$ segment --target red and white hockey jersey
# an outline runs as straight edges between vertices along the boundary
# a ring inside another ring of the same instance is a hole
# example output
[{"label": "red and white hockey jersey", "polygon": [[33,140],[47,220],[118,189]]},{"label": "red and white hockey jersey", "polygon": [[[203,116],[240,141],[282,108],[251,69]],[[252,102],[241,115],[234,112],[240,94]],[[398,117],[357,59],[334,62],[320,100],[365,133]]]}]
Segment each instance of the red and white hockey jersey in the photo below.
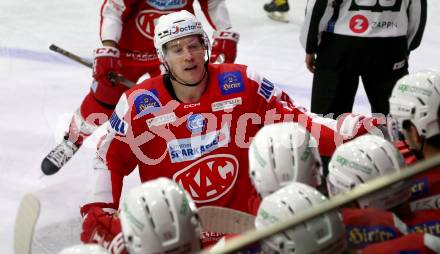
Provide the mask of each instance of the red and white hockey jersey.
[{"label": "red and white hockey jersey", "polygon": [[[124,65],[148,65],[159,66],[160,63],[157,57],[153,41],[155,24],[160,16],[176,11],[185,10],[194,13],[193,4],[195,0],[175,0],[171,1],[167,0],[105,0],[101,8],[100,35],[101,41],[110,40],[117,42]],[[225,5],[224,0],[199,0],[202,10],[210,24],[215,30],[231,27],[230,19]]]},{"label": "red and white hockey jersey", "polygon": [[[234,64],[211,65],[207,66],[209,74],[209,83],[200,100],[195,103],[182,103],[173,98],[172,93],[164,84],[164,75],[147,80],[124,93],[120,100],[109,122],[111,129],[97,153],[112,173],[113,202],[118,203],[121,192],[123,176],[130,174],[139,165],[139,174],[142,182],[161,177],[167,177],[177,182],[188,191],[198,206],[210,205],[226,207],[250,213],[255,213],[255,198],[251,195],[255,192],[248,174],[248,149],[251,139],[264,124],[285,120],[299,122],[309,130],[318,141],[321,154],[329,156],[344,137],[328,127],[319,123],[320,118],[315,118],[293,105],[287,95],[277,90],[270,81],[249,70],[246,66]],[[333,122],[333,126],[345,129],[348,120],[338,124],[335,120],[325,119]],[[350,124],[359,134],[365,131],[364,127],[358,128],[359,124]],[[347,119],[360,119],[347,117]]]}]

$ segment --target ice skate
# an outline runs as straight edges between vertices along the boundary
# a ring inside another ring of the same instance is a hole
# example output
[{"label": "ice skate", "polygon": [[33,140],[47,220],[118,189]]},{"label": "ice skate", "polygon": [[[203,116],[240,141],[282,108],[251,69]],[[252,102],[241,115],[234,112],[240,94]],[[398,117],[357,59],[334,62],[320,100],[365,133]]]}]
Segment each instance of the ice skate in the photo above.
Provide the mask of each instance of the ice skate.
[{"label": "ice skate", "polygon": [[71,159],[78,149],[78,148],[75,144],[68,140],[64,139],[61,143],[54,148],[43,160],[41,166],[42,171],[46,175],[50,175],[54,174],[59,171],[61,167],[67,163]]},{"label": "ice skate", "polygon": [[273,0],[273,1],[264,5],[264,9],[267,13],[268,17],[276,21],[285,22],[289,22],[288,13],[289,9],[289,5],[287,0]]}]

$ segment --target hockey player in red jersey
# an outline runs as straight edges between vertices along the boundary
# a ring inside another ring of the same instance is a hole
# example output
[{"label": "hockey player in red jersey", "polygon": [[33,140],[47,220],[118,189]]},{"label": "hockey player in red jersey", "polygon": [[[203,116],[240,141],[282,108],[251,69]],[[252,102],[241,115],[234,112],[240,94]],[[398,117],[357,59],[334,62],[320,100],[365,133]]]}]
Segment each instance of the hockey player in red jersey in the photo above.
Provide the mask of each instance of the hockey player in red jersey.
[{"label": "hockey player in red jersey", "polygon": [[[108,77],[108,72],[115,72],[134,82],[143,79],[156,76],[161,73],[159,60],[153,43],[154,29],[157,19],[161,16],[175,11],[184,10],[194,13],[193,4],[194,0],[167,1],[163,0],[104,0],[101,8],[100,37],[103,46],[94,51],[93,81],[90,92],[83,100],[79,109],[75,111],[63,141],[53,150],[49,154],[42,162],[42,171],[48,175],[56,173],[76,152],[86,138],[92,134],[97,127],[107,121],[113,111],[118,100],[127,87],[119,83],[110,81]],[[231,29],[231,24],[228,11],[224,0],[199,0],[203,12],[210,24],[215,29],[213,36],[214,40],[211,53],[211,62],[223,62],[231,63],[235,61],[239,35]]]},{"label": "hockey player in red jersey", "polygon": [[[357,116],[350,115],[338,122],[331,119],[315,118],[294,105],[286,94],[276,89],[270,81],[256,73],[246,66],[234,64],[209,64],[209,40],[200,23],[193,15],[185,11],[180,11],[160,17],[155,30],[155,45],[159,57],[168,73],[146,80],[122,95],[109,122],[109,132],[99,149],[98,153],[103,171],[111,181],[104,192],[111,193],[113,198],[95,201],[117,208],[122,189],[123,177],[129,174],[138,166],[140,178],[142,182],[161,177],[166,177],[174,180],[186,189],[198,206],[212,205],[225,207],[251,213],[252,209],[247,203],[254,190],[248,172],[248,148],[250,140],[263,125],[279,121],[291,121],[300,122],[317,140],[320,153],[329,156],[338,144],[348,137],[365,132],[367,127],[373,127],[377,123],[375,119],[361,119]],[[327,125],[321,124],[327,121]]]}]

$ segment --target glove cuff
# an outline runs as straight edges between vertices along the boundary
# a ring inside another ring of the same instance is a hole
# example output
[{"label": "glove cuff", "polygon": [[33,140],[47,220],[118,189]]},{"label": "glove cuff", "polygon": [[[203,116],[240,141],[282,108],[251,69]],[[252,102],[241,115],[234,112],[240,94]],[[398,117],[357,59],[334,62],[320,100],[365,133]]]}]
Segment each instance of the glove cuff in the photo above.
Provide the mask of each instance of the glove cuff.
[{"label": "glove cuff", "polygon": [[238,43],[240,36],[239,34],[231,29],[221,29],[213,32],[213,39],[222,39],[231,40],[237,43]]},{"label": "glove cuff", "polygon": [[105,47],[98,48],[94,50],[94,58],[105,57],[110,57],[119,58],[120,54],[119,50],[117,48],[108,46],[103,46]]}]

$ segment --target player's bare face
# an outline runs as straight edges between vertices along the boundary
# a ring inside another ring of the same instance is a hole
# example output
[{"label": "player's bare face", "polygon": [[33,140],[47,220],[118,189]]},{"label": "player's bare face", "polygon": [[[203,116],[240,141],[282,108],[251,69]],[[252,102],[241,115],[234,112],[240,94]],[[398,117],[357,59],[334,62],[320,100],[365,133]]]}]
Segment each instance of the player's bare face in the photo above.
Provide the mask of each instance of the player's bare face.
[{"label": "player's bare face", "polygon": [[201,43],[200,37],[196,35],[191,35],[193,36],[188,36],[168,42],[166,46],[166,60],[174,76],[179,79],[187,83],[194,83],[200,81],[203,77],[205,73],[205,55],[206,49],[202,42]]}]

